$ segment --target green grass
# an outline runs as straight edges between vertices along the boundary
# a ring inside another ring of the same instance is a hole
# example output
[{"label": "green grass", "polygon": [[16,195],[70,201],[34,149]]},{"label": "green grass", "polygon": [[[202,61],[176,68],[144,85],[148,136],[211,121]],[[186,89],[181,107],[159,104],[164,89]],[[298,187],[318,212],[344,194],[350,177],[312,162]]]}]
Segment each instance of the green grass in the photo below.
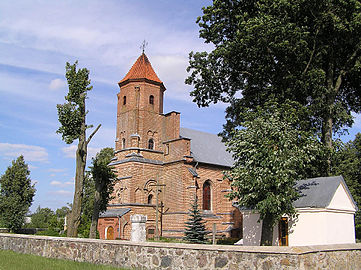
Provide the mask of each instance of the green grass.
[{"label": "green grass", "polygon": [[56,259],[46,258],[39,256],[32,255],[26,254],[21,254],[8,250],[0,250],[0,270],[57,270],[96,270],[110,270],[121,269],[125,270],[125,268],[118,268],[110,266],[103,265],[99,265],[87,263]]}]

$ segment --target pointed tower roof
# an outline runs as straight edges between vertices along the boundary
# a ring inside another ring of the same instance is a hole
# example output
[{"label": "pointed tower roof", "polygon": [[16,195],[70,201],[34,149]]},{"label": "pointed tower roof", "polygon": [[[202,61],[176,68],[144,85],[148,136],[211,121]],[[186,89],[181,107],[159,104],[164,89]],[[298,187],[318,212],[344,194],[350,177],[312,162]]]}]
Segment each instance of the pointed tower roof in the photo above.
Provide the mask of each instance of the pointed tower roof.
[{"label": "pointed tower roof", "polygon": [[158,77],[153,69],[151,64],[147,57],[143,52],[136,61],[126,75],[118,84],[120,87],[130,82],[140,82],[145,81],[149,83],[152,83],[161,86],[162,89],[165,90],[163,83]]}]

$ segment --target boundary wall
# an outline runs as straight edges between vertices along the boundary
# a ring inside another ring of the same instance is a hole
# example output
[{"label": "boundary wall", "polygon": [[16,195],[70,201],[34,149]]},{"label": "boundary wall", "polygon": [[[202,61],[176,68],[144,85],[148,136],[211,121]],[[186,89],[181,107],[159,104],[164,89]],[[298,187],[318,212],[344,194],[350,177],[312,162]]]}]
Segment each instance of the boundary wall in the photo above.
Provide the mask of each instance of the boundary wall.
[{"label": "boundary wall", "polygon": [[343,269],[361,269],[361,243],[355,244],[291,247],[263,247],[208,245],[161,243],[148,242],[142,243],[118,240],[113,241],[109,240],[52,237],[42,236],[7,234],[0,233],[0,249],[11,250],[17,252],[38,255],[46,257],[82,261],[99,264],[107,264],[120,267],[142,269]]}]

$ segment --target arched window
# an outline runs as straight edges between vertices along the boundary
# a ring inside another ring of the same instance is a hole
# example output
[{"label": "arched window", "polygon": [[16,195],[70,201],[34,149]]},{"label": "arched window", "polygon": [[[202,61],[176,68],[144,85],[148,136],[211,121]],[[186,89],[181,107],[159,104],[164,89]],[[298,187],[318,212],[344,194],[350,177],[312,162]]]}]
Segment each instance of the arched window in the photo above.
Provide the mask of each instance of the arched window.
[{"label": "arched window", "polygon": [[126,96],[123,96],[123,105],[126,105]]},{"label": "arched window", "polygon": [[148,149],[152,149],[153,151],[154,147],[154,140],[153,139],[149,139],[148,144]]},{"label": "arched window", "polygon": [[126,140],[124,137],[122,140],[122,149],[126,148],[125,147]]},{"label": "arched window", "polygon": [[152,204],[153,196],[154,195],[150,194],[148,196],[148,201],[147,199],[148,203],[148,204]]},{"label": "arched window", "polygon": [[203,185],[203,210],[211,210],[211,186],[210,181],[207,180]]},{"label": "arched window", "polygon": [[149,104],[152,104],[153,106],[154,102],[154,97],[155,96],[151,95],[149,97]]}]

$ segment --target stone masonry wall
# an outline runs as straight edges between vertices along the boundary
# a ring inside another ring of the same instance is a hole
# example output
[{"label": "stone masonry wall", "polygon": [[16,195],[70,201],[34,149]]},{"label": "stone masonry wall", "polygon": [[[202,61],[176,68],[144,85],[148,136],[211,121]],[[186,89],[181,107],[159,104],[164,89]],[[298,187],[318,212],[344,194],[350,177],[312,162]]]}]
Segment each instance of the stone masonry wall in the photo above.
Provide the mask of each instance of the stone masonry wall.
[{"label": "stone masonry wall", "polygon": [[7,234],[0,234],[0,249],[12,250],[16,252],[32,254],[41,256],[110,265],[140,269],[269,269],[338,269],[342,270],[355,269],[361,269],[361,244],[332,245],[301,247],[254,247],[199,245],[164,243],[137,243],[126,241],[117,241],[86,239],[63,238]]}]

